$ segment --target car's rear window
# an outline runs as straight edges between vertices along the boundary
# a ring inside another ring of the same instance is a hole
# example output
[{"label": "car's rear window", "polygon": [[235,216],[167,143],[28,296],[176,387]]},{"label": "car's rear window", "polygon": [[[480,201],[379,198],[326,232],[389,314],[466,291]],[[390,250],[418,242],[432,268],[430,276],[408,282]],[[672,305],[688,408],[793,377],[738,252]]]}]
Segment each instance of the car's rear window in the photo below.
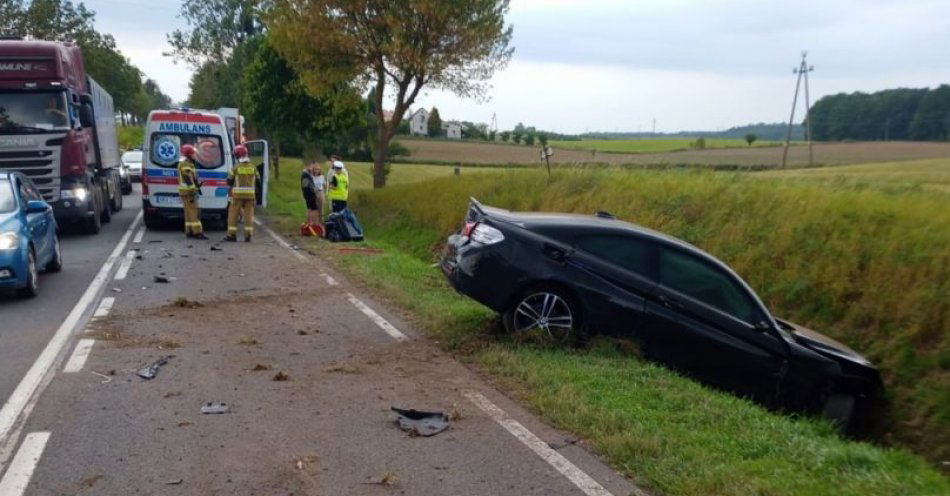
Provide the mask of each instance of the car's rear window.
[{"label": "car's rear window", "polygon": [[193,134],[158,133],[152,133],[151,138],[151,147],[150,158],[153,163],[162,167],[172,168],[177,166],[181,158],[181,146],[187,144],[195,145],[197,151],[196,162],[200,168],[209,169],[214,169],[222,166],[224,162],[224,156],[220,136]]},{"label": "car's rear window", "polygon": [[655,248],[652,242],[632,236],[610,235],[586,235],[577,237],[575,241],[577,247],[589,253],[625,269],[649,278],[655,279]]}]

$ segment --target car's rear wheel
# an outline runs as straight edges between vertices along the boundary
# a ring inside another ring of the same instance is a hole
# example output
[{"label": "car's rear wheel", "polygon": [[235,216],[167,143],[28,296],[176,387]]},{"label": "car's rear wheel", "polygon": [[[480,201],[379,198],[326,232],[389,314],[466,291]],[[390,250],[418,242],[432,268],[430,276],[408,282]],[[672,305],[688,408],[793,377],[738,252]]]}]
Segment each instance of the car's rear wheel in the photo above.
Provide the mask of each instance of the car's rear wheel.
[{"label": "car's rear wheel", "polygon": [[578,340],[582,327],[580,307],[571,294],[559,287],[546,285],[534,287],[522,292],[515,298],[513,303],[503,316],[503,321],[506,329],[510,334],[520,335],[538,332],[543,338],[560,343],[570,343]]},{"label": "car's rear wheel", "polygon": [[28,253],[27,276],[26,285],[22,288],[19,291],[20,296],[27,297],[34,297],[38,295],[38,271],[35,253],[31,247]]}]

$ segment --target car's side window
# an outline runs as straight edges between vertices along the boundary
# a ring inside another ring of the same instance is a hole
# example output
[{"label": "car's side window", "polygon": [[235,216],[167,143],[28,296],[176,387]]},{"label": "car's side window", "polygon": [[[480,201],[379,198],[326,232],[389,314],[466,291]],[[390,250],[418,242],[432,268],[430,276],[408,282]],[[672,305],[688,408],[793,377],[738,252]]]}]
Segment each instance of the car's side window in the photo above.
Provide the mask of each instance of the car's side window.
[{"label": "car's side window", "polygon": [[660,254],[660,283],[671,289],[694,298],[750,324],[756,320],[756,305],[745,289],[728,274],[717,267],[705,261],[677,250],[664,248]]},{"label": "car's side window", "polygon": [[632,236],[608,235],[590,235],[577,237],[575,241],[577,247],[608,262],[615,264],[625,269],[655,280],[655,271],[654,262],[655,247],[651,242]]}]

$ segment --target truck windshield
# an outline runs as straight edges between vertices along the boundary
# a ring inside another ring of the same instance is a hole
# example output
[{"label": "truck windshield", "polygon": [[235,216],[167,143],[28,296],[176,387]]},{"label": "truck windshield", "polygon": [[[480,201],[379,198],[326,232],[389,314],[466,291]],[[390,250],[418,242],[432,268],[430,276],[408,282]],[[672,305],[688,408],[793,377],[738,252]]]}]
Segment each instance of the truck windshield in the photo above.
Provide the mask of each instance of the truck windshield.
[{"label": "truck windshield", "polygon": [[0,133],[39,132],[69,129],[70,122],[65,92],[41,92],[37,93],[17,92],[0,92]]},{"label": "truck windshield", "polygon": [[181,158],[180,151],[182,145],[187,144],[194,145],[197,150],[196,162],[201,169],[215,169],[222,166],[224,162],[224,157],[221,139],[219,136],[209,135],[162,133],[152,133],[151,142],[150,161],[162,167],[176,167]]},{"label": "truck windshield", "polygon": [[7,213],[12,212],[15,208],[15,203],[13,195],[13,191],[9,180],[5,179],[0,179],[0,213]]}]

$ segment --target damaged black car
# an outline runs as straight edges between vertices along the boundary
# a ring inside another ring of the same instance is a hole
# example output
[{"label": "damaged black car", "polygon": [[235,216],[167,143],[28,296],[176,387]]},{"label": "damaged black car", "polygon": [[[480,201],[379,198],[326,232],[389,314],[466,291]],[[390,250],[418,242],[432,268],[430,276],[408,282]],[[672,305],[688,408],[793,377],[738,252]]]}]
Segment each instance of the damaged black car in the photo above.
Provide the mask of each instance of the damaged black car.
[{"label": "damaged black car", "polygon": [[772,316],[755,292],[729,266],[694,246],[670,236],[620,220],[605,212],[589,215],[514,212],[482,205],[473,198],[460,232],[450,236],[439,265],[453,288],[500,313],[508,332],[542,332],[555,341],[573,342],[593,331],[636,340],[647,357],[716,387],[748,397],[768,406],[823,415],[835,421],[844,431],[860,431],[882,386],[878,371],[868,360],[845,345],[816,332]]}]

